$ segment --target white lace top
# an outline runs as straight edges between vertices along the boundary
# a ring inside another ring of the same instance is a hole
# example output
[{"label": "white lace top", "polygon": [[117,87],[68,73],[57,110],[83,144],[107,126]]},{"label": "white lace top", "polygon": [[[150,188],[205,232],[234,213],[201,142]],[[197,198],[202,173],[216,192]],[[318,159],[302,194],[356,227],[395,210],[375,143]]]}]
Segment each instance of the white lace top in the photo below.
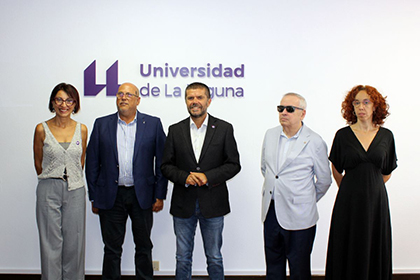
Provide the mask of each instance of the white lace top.
[{"label": "white lace top", "polygon": [[64,179],[65,171],[67,176],[68,186],[69,191],[84,187],[83,172],[81,162],[81,158],[83,150],[82,148],[81,131],[81,124],[77,123],[74,135],[67,149],[63,148],[55,138],[51,132],[46,122],[42,122],[43,128],[44,126],[45,136],[43,150],[42,173],[38,175],[38,179],[57,178]]}]

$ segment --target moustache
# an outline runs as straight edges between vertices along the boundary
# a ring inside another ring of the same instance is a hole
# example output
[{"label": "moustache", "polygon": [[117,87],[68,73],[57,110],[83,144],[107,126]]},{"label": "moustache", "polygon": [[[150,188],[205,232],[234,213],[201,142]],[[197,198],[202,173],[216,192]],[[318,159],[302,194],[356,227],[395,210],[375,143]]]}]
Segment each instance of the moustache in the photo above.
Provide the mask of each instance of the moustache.
[{"label": "moustache", "polygon": [[201,108],[203,107],[199,104],[192,104],[192,106],[191,104],[189,108],[192,109],[196,107]]}]

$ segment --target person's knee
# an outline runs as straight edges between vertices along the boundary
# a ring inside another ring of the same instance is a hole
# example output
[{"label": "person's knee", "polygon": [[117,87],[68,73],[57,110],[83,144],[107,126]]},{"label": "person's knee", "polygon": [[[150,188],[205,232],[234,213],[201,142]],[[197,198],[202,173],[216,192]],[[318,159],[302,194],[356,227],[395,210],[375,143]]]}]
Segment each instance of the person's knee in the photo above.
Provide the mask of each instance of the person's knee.
[{"label": "person's knee", "polygon": [[178,247],[176,253],[176,257],[177,261],[187,261],[191,262],[192,260],[192,250],[188,249],[190,248],[182,247]]}]

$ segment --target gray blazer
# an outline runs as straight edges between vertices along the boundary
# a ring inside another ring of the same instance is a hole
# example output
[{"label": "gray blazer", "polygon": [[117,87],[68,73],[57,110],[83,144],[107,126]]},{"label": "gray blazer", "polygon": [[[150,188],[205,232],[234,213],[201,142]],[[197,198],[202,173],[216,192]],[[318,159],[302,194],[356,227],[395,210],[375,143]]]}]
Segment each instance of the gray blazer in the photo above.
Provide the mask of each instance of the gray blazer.
[{"label": "gray blazer", "polygon": [[332,182],[327,151],[327,146],[321,137],[306,126],[304,124],[302,130],[287,158],[282,166],[278,166],[279,147],[279,143],[282,127],[278,126],[267,131],[264,139],[261,160],[261,170],[265,180],[264,181],[262,193],[262,220],[264,223],[272,198],[275,202],[275,209],[278,222],[284,229],[291,230],[297,230],[306,229],[316,224],[318,217],[316,202],[325,194]]}]

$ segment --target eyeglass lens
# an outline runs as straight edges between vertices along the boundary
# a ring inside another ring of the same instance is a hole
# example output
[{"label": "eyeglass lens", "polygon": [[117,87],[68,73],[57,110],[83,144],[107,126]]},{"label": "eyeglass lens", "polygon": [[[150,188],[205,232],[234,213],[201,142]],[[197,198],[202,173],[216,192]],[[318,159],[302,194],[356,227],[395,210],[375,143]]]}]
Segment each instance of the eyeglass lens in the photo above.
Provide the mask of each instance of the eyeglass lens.
[{"label": "eyeglass lens", "polygon": [[123,98],[125,96],[127,98],[129,98],[137,96],[137,95],[130,93],[118,92],[117,95],[118,98]]},{"label": "eyeglass lens", "polygon": [[61,105],[64,101],[66,105],[69,106],[73,105],[74,101],[73,99],[69,99],[63,100],[62,98],[58,97],[59,98],[55,98],[54,100],[57,105]]},{"label": "eyeglass lens", "polygon": [[296,109],[292,106],[287,106],[279,105],[278,107],[277,105],[278,112],[282,113],[284,110],[285,108],[288,113],[293,113],[295,110]]},{"label": "eyeglass lens", "polygon": [[355,105],[356,107],[361,105],[362,103],[364,106],[368,106],[371,102],[369,99],[365,99],[361,101],[357,100],[355,100],[352,102],[354,107]]}]

